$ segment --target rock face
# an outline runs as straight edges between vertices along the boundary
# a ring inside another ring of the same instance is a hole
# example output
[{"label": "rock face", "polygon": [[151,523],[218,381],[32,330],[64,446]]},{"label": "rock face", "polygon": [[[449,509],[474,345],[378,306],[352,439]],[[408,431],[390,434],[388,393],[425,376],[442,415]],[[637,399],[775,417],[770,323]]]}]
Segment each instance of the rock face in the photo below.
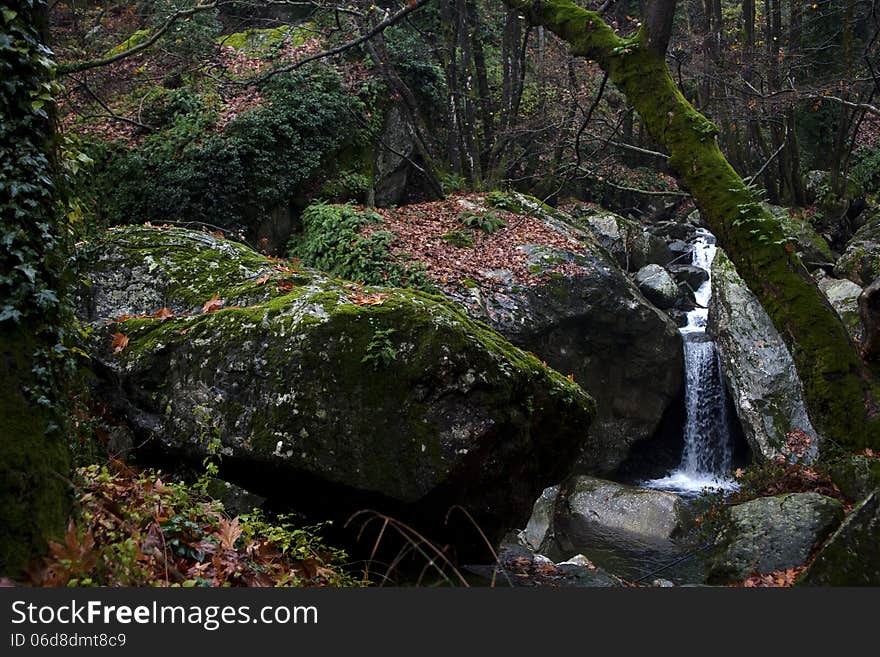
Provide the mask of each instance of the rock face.
[{"label": "rock face", "polygon": [[639,289],[647,299],[660,309],[667,309],[674,306],[678,298],[678,287],[668,272],[662,267],[658,265],[647,265],[637,272],[635,279]]},{"label": "rock face", "polygon": [[667,408],[678,398],[683,384],[682,339],[674,323],[663,313],[646,301],[619,266],[597,245],[590,234],[578,228],[570,216],[550,210],[522,196],[517,196],[525,213],[540,218],[561,234],[576,236],[582,246],[579,252],[544,245],[526,244],[519,247],[529,256],[528,269],[540,273],[563,264],[577,267],[577,273],[553,273],[535,285],[520,285],[500,275],[493,286],[477,284],[464,294],[450,294],[473,317],[483,320],[519,347],[534,353],[563,374],[570,374],[597,402],[597,415],[589,433],[589,441],[577,468],[584,473],[600,475],[613,473],[627,457],[633,444],[653,437]]},{"label": "rock face", "polygon": [[876,489],[852,511],[838,529],[828,540],[819,552],[814,561],[797,583],[814,586],[880,586],[880,499],[880,489]]},{"label": "rock face", "polygon": [[791,493],[772,497],[760,498],[731,507],[727,511],[727,523],[716,538],[709,566],[709,580],[716,582],[736,581],[747,577],[754,573],[767,573],[798,566],[804,563],[813,549],[839,524],[843,517],[843,510],[839,501],[814,493]]},{"label": "rock face", "polygon": [[518,535],[518,539],[525,547],[534,552],[542,552],[543,548],[552,537],[553,525],[557,502],[559,498],[560,487],[556,485],[545,489],[533,505],[532,513],[526,526]]},{"label": "rock face", "polygon": [[[450,504],[459,503],[471,511],[490,536],[524,520],[541,488],[562,477],[580,450],[595,407],[583,390],[438,297],[407,290],[367,288],[334,281],[312,271],[286,269],[244,247],[204,233],[136,227],[112,230],[100,241],[79,250],[91,283],[79,298],[79,314],[97,328],[93,355],[102,379],[102,395],[122,413],[138,437],[160,445],[165,452],[199,460],[219,448],[231,480],[261,494],[281,495],[343,514],[379,503],[393,511],[439,525]],[[125,334],[129,343],[117,354],[111,348],[110,332]],[[163,307],[174,313],[168,320],[149,316]],[[133,316],[105,328],[106,321],[123,315]]]},{"label": "rock face", "polygon": [[818,285],[842,320],[852,338],[858,343],[862,342],[864,338],[864,330],[859,309],[858,299],[862,292],[862,288],[849,280],[842,280],[826,277],[818,281]]},{"label": "rock face", "polygon": [[844,252],[835,265],[835,275],[842,278],[846,278],[861,286],[868,286],[880,276],[880,213],[875,213],[867,223],[859,229],[848,243]]},{"label": "rock face", "polygon": [[377,149],[373,167],[374,180],[373,185],[375,204],[379,207],[386,207],[400,203],[404,196],[411,171],[410,158],[415,150],[413,139],[404,111],[400,105],[395,104],[389,109],[385,119],[384,133],[382,140],[385,146]]},{"label": "rock face", "polygon": [[612,213],[599,213],[591,211],[581,211],[575,214],[575,219],[589,230],[595,237],[600,245],[613,255],[619,266],[628,271],[634,272],[649,264],[665,265],[671,260],[672,255],[663,239],[649,232],[638,224]]},{"label": "rock face", "polygon": [[713,294],[710,301],[708,331],[716,342],[724,375],[730,387],[735,407],[747,441],[753,453],[761,459],[770,459],[782,453],[788,432],[800,429],[813,440],[812,457],[816,453],[818,437],[807,415],[802,396],[802,388],[791,355],[766,312],[738,274],[726,254],[719,250],[712,265]]},{"label": "rock face", "polygon": [[686,524],[687,513],[678,496],[667,492],[636,488],[590,477],[578,476],[565,483],[566,493],[564,507],[560,511],[565,517],[560,521],[570,527],[573,523],[588,526],[591,533],[623,533],[651,540],[666,540],[681,532]]}]

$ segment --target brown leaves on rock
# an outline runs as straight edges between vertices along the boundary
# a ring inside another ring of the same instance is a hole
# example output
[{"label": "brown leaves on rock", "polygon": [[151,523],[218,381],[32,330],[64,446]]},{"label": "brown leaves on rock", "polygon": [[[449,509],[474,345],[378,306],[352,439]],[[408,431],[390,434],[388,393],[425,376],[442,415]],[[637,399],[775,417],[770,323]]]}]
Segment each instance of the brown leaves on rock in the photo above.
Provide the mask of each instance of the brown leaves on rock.
[{"label": "brown leaves on rock", "polygon": [[364,293],[351,293],[348,297],[354,304],[358,305],[367,306],[382,305],[389,296],[389,293],[385,292]]},{"label": "brown leaves on rock", "polygon": [[121,352],[126,348],[129,343],[129,338],[125,334],[117,332],[111,335],[111,348],[113,349],[113,353],[117,354]]},{"label": "brown leaves on rock", "polygon": [[174,317],[174,313],[167,307],[164,307],[154,313],[150,316],[151,318],[164,320],[169,319]]},{"label": "brown leaves on rock", "polygon": [[[396,256],[407,257],[424,265],[431,279],[443,287],[458,288],[467,278],[492,288],[499,284],[492,271],[505,270],[510,271],[514,281],[523,284],[536,284],[542,276],[529,270],[527,253],[520,246],[530,244],[539,244],[551,247],[576,251],[582,250],[582,245],[574,239],[555,230],[536,217],[516,214],[495,208],[489,209],[483,196],[458,194],[445,200],[411,205],[395,209],[376,209],[383,219],[382,224],[365,226],[361,231],[366,235],[376,231],[390,231],[395,237],[391,250]],[[472,212],[490,211],[507,225],[491,233],[465,228],[461,218],[468,208],[477,208]],[[443,238],[457,232],[466,232],[473,245],[469,247],[458,247]],[[572,274],[582,270],[572,263],[561,263],[547,269],[545,273],[557,271]]]},{"label": "brown leaves on rock", "polygon": [[802,572],[806,569],[806,565],[798,567],[764,574],[755,574],[748,578],[733,585],[734,587],[743,588],[789,587],[793,585]]},{"label": "brown leaves on rock", "polygon": [[223,308],[225,302],[216,294],[203,305],[201,312],[203,314],[210,313],[214,312]]}]

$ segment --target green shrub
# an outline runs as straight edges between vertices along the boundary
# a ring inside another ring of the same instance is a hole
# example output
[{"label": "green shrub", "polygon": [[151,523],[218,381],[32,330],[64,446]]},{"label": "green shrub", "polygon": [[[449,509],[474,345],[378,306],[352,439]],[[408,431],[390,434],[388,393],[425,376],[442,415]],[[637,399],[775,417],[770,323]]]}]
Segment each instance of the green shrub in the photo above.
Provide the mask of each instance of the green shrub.
[{"label": "green shrub", "polygon": [[299,74],[280,76],[264,89],[267,103],[238,117],[220,133],[214,132],[215,116],[205,99],[188,90],[162,91],[149,104],[154,118],[163,128],[147,137],[141,146],[131,148],[115,143],[93,142],[87,152],[96,161],[90,176],[82,178],[80,194],[91,199],[106,223],[190,221],[231,228],[247,227],[274,209],[294,203],[316,179],[328,177],[335,168],[335,156],[344,151],[357,153],[364,148],[368,134],[359,126],[347,106],[356,114],[364,110],[360,102],[342,87],[340,74],[325,67],[308,76]]},{"label": "green shrub", "polygon": [[463,213],[459,217],[463,225],[469,228],[482,230],[488,234],[492,234],[497,230],[506,226],[506,223],[494,213],[490,211],[479,212],[481,213],[467,212]]},{"label": "green shrub", "polygon": [[307,207],[301,218],[304,233],[293,238],[289,244],[290,255],[299,258],[308,265],[339,277],[368,284],[415,288],[432,292],[436,290],[420,265],[403,262],[389,250],[394,238],[391,232],[379,230],[365,236],[359,232],[366,225],[381,225],[382,217],[374,212],[357,209],[350,205],[332,205],[320,202]]}]

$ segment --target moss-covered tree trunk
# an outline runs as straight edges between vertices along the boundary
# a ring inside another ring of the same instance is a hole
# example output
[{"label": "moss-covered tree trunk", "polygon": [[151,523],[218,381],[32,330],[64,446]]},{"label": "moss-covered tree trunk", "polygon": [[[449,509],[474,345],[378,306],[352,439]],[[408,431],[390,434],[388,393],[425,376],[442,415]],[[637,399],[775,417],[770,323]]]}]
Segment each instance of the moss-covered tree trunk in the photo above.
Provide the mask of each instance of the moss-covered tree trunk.
[{"label": "moss-covered tree trunk", "polygon": [[[777,221],[762,208],[756,196],[729,164],[717,145],[717,128],[690,105],[673,81],[664,59],[668,36],[660,33],[670,25],[656,4],[647,10],[643,27],[633,39],[619,38],[597,13],[583,9],[569,0],[505,0],[506,4],[525,13],[533,24],[545,26],[571,45],[574,54],[597,61],[638,112],[654,140],[664,145],[670,154],[670,163],[682,185],[691,193],[705,221],[767,311],[791,351],[802,381],[810,418],[825,438],[848,448],[880,447],[880,425],[877,378],[862,360],[839,319],[795,253]],[[667,12],[674,11],[674,0],[653,0],[664,5]],[[660,28],[652,35],[650,25]]]},{"label": "moss-covered tree trunk", "polygon": [[64,369],[63,327],[67,321],[61,291],[64,246],[59,231],[54,172],[51,83],[52,63],[41,38],[45,8],[42,2],[0,2],[0,201],[0,574],[14,574],[45,546],[46,537],[63,528],[68,457],[62,418],[66,413],[61,393]]}]

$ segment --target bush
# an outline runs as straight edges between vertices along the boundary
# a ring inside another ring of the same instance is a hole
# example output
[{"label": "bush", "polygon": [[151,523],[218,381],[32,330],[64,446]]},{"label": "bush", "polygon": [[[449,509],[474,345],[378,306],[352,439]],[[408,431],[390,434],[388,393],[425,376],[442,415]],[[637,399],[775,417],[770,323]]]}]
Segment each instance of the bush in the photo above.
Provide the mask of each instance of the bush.
[{"label": "bush", "polygon": [[395,236],[387,231],[377,230],[365,235],[359,232],[368,225],[381,225],[382,217],[374,212],[357,209],[350,205],[332,205],[324,203],[315,203],[307,208],[302,215],[303,234],[291,240],[289,247],[291,256],[300,258],[306,264],[339,277],[368,284],[415,288],[431,292],[436,291],[421,266],[402,262],[389,250]]},{"label": "bush", "polygon": [[214,115],[192,91],[161,92],[149,106],[154,117],[164,128],[148,137],[141,146],[133,148],[96,141],[87,150],[96,163],[90,176],[81,180],[81,195],[92,200],[106,223],[192,221],[228,228],[248,227],[271,210],[292,205],[314,181],[331,173],[340,154],[360,152],[368,138],[346,107],[351,104],[354,114],[364,111],[360,101],[342,88],[340,75],[325,67],[312,75],[281,75],[264,89],[267,103],[238,117],[221,133],[213,132]]}]

